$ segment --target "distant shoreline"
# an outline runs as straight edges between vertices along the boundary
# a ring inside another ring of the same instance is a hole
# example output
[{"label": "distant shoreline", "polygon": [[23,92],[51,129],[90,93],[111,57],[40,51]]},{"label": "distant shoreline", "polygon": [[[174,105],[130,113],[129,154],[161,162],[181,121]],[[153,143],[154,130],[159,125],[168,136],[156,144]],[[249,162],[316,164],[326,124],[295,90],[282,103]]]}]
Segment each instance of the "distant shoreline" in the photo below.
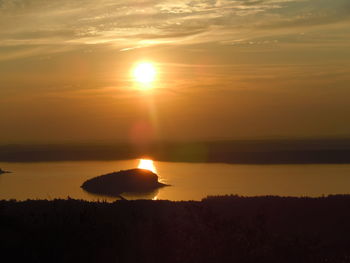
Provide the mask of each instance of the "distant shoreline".
[{"label": "distant shoreline", "polygon": [[350,164],[350,139],[342,140],[280,140],[258,141],[215,141],[211,142],[177,143],[155,143],[140,147],[128,144],[62,144],[40,145],[0,145],[0,162],[49,162],[72,161],[105,161],[126,160],[140,158],[146,156],[158,161],[176,162],[215,163],[240,164]]}]

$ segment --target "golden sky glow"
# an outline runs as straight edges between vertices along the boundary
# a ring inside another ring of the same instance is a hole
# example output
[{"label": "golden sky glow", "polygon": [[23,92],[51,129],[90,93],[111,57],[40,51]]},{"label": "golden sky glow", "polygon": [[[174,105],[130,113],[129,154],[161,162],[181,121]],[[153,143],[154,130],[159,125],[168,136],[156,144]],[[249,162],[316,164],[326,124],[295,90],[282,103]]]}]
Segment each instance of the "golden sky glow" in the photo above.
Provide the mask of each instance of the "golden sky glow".
[{"label": "golden sky glow", "polygon": [[154,140],[191,140],[256,138],[335,137],[348,136],[350,132],[350,112],[348,99],[350,95],[350,13],[349,0],[263,0],[259,1],[237,0],[151,1],[77,0],[48,1],[44,0],[0,0],[0,143],[75,141],[92,141],[96,140],[136,142]]}]

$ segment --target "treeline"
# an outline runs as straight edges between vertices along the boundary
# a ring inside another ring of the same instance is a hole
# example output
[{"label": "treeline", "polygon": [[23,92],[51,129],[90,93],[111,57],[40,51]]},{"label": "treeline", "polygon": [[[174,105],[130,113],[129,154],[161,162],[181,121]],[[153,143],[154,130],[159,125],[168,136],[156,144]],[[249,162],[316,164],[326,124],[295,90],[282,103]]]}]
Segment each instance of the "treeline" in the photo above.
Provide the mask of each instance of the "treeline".
[{"label": "treeline", "polygon": [[270,262],[350,262],[350,195],[315,198],[251,197],[226,196],[222,197],[209,197],[199,202],[191,201],[181,202],[140,200],[136,201],[119,201],[112,203],[96,203],[70,199],[49,201],[43,200],[18,202],[14,201],[0,201],[0,254],[3,262],[182,262]]},{"label": "treeline", "polygon": [[71,161],[94,160],[118,160],[138,158],[145,156],[161,161],[188,162],[215,162],[249,164],[299,164],[322,163],[350,163],[350,139],[325,139],[321,140],[271,140],[219,141],[197,142],[162,142],[152,143],[145,145],[135,145],[123,143],[115,144],[61,144],[39,145],[0,145],[0,161],[7,162],[28,162],[51,161]]}]

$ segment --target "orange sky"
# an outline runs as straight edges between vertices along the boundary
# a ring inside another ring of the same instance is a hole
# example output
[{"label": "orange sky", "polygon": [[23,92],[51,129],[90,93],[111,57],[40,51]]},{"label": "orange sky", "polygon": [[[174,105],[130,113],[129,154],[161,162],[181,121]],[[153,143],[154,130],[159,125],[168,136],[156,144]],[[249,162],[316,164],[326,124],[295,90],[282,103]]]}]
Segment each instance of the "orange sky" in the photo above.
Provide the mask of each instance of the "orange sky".
[{"label": "orange sky", "polygon": [[[57,1],[35,0],[1,0],[0,8],[0,143],[19,142],[44,142],[105,140],[110,141],[185,140],[220,138],[228,139],[274,137],[297,137],[350,136],[350,5],[348,0],[317,0],[205,1],[122,1],[100,0]],[[157,70],[157,77],[152,89],[142,91],[136,88],[130,73],[136,62],[145,60],[153,62]]]}]

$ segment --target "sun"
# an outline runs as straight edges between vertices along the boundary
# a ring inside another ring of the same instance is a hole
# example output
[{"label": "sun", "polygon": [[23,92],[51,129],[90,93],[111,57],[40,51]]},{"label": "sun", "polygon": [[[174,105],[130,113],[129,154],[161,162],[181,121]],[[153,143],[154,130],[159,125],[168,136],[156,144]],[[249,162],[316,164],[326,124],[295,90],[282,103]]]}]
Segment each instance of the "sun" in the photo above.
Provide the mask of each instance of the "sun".
[{"label": "sun", "polygon": [[133,77],[135,81],[141,84],[150,84],[155,80],[156,74],[156,70],[153,64],[149,62],[141,62],[137,64],[133,70]]},{"label": "sun", "polygon": [[151,171],[154,173],[156,173],[157,172],[155,167],[153,161],[149,159],[140,159],[138,167],[139,169],[143,169]]}]

